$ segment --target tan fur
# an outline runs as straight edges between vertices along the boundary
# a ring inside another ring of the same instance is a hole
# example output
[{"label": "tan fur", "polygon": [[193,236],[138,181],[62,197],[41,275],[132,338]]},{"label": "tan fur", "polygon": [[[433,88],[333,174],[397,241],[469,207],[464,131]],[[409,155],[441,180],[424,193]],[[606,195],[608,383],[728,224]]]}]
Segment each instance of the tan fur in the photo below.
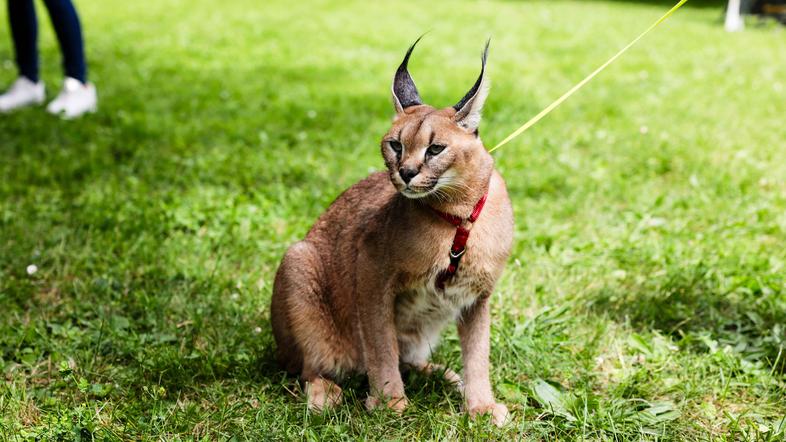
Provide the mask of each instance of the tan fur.
[{"label": "tan fur", "polygon": [[310,411],[322,411],[340,404],[342,396],[340,387],[331,381],[320,377],[316,378],[306,382],[305,389],[307,397],[307,405]]},{"label": "tan fur", "polygon": [[[382,404],[399,412],[408,405],[399,368],[404,363],[430,373],[435,368],[427,360],[447,322],[457,321],[464,362],[463,390],[469,414],[490,413],[498,425],[508,420],[507,408],[494,400],[489,379],[489,298],[508,258],[513,236],[513,215],[505,185],[473,127],[456,120],[457,112],[454,108],[436,109],[423,104],[400,109],[380,148],[389,171],[370,175],[341,194],[318,220],[303,240],[293,245],[285,254],[275,279],[271,311],[278,360],[289,372],[300,375],[307,385],[308,402],[312,409],[322,409],[340,402],[340,389],[327,379],[339,381],[344,374],[354,372],[368,373],[371,389],[367,406],[372,409]],[[456,228],[437,216],[432,208],[466,218],[487,190],[488,199],[482,213],[472,227],[467,249],[456,276],[447,282],[444,292],[434,287],[437,274],[448,266],[448,254]],[[404,166],[420,170],[407,187],[398,171]],[[433,143],[448,146],[440,154],[427,157],[426,148]],[[404,148],[400,158],[390,147],[391,140],[398,140]],[[477,118],[482,102],[469,103],[472,118]],[[448,370],[444,375],[456,381],[458,376]]]}]

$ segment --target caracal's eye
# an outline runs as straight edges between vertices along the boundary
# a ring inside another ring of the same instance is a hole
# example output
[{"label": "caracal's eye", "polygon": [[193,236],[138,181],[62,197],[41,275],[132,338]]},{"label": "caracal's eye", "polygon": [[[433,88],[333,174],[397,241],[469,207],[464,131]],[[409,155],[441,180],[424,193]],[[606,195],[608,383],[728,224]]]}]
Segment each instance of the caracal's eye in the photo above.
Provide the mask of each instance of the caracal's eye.
[{"label": "caracal's eye", "polygon": [[442,152],[446,147],[447,146],[443,145],[433,144],[428,147],[426,153],[427,151],[427,155],[431,156],[435,156]]},{"label": "caracal's eye", "polygon": [[393,140],[388,142],[392,150],[398,155],[402,154],[403,147],[401,143],[397,141]]}]

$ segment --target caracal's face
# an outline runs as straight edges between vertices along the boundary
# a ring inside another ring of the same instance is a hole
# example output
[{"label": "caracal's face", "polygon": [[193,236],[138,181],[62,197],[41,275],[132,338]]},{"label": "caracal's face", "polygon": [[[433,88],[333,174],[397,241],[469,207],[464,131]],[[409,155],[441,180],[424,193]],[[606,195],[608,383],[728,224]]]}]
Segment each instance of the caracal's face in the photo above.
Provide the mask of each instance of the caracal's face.
[{"label": "caracal's face", "polygon": [[473,167],[477,155],[485,150],[475,131],[471,132],[457,124],[454,118],[456,112],[454,108],[436,109],[426,105],[410,106],[398,114],[389,131],[382,139],[381,150],[392,183],[401,194],[408,198],[416,199],[431,196],[438,199],[445,199],[455,192],[459,192],[467,185],[465,177],[474,172]]}]

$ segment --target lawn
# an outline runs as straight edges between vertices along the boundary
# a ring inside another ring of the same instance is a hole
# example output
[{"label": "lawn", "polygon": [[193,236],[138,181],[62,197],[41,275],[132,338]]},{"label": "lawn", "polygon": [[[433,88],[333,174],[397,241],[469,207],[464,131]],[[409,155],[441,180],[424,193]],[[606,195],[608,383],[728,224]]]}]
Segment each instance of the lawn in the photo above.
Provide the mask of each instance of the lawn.
[{"label": "lawn", "polygon": [[[362,376],[348,380],[344,405],[323,415],[308,415],[297,383],[274,365],[268,308],[273,276],[282,255],[342,190],[383,165],[377,146],[392,117],[389,82],[409,43],[428,30],[409,65],[425,101],[442,107],[456,103],[477,77],[481,45],[492,36],[489,70],[493,84],[480,134],[492,146],[605,60],[670,7],[670,2],[578,1],[399,2],[162,0],[141,2],[80,0],[92,78],[99,88],[100,113],[74,122],[57,121],[39,108],[0,117],[0,403],[0,440],[348,440],[467,440],[783,440],[786,436],[786,85],[786,29],[769,24],[750,26],[741,34],[723,32],[720,6],[691,2],[583,90],[514,142],[495,152],[498,168],[507,181],[516,214],[515,248],[492,301],[492,378],[498,398],[512,409],[513,423],[498,430],[486,420],[470,421],[461,411],[461,398],[438,379],[412,374],[404,378],[412,406],[401,416],[363,409],[368,387]],[[52,97],[60,80],[59,54],[43,5],[39,4],[43,74]],[[0,85],[9,84],[16,76],[4,8],[0,15]],[[452,327],[433,359],[460,370],[460,347]]]}]

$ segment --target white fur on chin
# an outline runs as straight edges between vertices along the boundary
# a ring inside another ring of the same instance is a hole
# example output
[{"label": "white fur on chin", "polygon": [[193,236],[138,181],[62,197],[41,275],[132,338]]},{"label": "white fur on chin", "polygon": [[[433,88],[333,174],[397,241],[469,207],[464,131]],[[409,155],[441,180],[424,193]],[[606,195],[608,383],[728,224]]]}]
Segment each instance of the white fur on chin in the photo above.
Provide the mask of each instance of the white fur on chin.
[{"label": "white fur on chin", "polygon": [[423,198],[434,193],[437,189],[437,185],[435,187],[425,192],[416,192],[410,189],[403,189],[400,193],[407,198],[412,199],[418,199]]}]

